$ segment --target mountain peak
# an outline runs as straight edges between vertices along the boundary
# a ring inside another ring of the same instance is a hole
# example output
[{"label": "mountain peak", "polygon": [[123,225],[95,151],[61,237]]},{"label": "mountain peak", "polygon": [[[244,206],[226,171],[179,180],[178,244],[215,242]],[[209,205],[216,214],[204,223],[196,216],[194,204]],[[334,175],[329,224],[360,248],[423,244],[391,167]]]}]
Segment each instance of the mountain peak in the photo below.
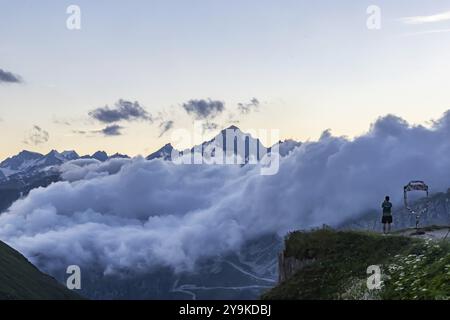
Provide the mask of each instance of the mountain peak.
[{"label": "mountain peak", "polygon": [[74,150],[66,150],[60,153],[64,155],[67,154],[76,154],[78,153]]},{"label": "mountain peak", "polygon": [[41,156],[43,155],[39,153],[26,150],[22,150],[18,155],[18,156],[31,155]]},{"label": "mountain peak", "polygon": [[61,155],[60,154],[57,150],[53,149],[45,156],[57,155]]},{"label": "mountain peak", "polygon": [[67,159],[60,153],[56,150],[51,150],[51,151],[36,162],[36,165],[43,166],[49,166],[58,165],[64,163]]},{"label": "mountain peak", "polygon": [[61,154],[62,156],[68,160],[74,160],[79,158],[79,156],[77,152],[73,150],[66,150],[68,151],[63,151]]},{"label": "mountain peak", "polygon": [[146,157],[147,160],[152,160],[154,159],[161,158],[165,160],[170,160],[172,151],[174,149],[171,143],[168,143],[155,152]]},{"label": "mountain peak", "polygon": [[27,150],[23,150],[18,154],[10,157],[6,159],[2,162],[0,163],[0,167],[9,169],[13,171],[19,170],[24,167],[27,167],[42,157],[43,155],[39,153],[33,152]]},{"label": "mountain peak", "polygon": [[99,151],[95,152],[92,156],[92,158],[96,159],[103,162],[107,160],[108,158],[108,156],[106,152],[104,151]]},{"label": "mountain peak", "polygon": [[230,126],[224,130],[236,130],[241,131],[237,126],[233,125]]},{"label": "mountain peak", "polygon": [[129,156],[125,154],[121,154],[117,152],[118,153],[116,153],[109,157],[111,159],[126,159],[130,158]]}]

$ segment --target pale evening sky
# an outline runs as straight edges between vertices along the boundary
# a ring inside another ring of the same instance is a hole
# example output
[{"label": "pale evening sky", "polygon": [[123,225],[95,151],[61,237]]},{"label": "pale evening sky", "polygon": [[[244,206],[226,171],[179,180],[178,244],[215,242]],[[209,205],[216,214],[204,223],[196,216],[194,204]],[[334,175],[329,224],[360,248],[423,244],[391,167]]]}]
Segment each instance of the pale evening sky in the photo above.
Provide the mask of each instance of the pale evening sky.
[{"label": "pale evening sky", "polygon": [[[76,149],[81,155],[99,150],[146,155],[170,141],[170,130],[161,136],[163,125],[172,120],[173,128],[191,128],[194,118],[182,106],[190,100],[209,99],[224,102],[224,109],[208,120],[218,125],[217,129],[206,132],[210,136],[237,120],[242,129],[279,128],[282,137],[300,140],[317,139],[323,130],[330,128],[334,134],[352,137],[365,132],[377,117],[393,113],[413,123],[424,123],[437,118],[450,107],[450,1],[421,0],[369,1],[234,0],[95,1],[50,1],[0,0],[0,128],[3,134],[0,140],[0,160],[25,149],[46,153],[52,149]],[[89,115],[92,110],[108,105],[111,109],[119,99],[138,103],[154,121],[132,118],[106,123]],[[70,30],[66,28],[67,7],[73,4],[81,8],[81,30]],[[381,10],[381,30],[368,30],[366,8],[376,4]],[[252,98],[256,98],[260,105],[246,114],[240,111],[238,104],[249,105]],[[49,134],[47,138],[30,140],[30,136],[37,134],[35,126]],[[120,126],[113,136],[102,133],[107,126]],[[17,76],[18,81],[12,81],[11,76]]]}]

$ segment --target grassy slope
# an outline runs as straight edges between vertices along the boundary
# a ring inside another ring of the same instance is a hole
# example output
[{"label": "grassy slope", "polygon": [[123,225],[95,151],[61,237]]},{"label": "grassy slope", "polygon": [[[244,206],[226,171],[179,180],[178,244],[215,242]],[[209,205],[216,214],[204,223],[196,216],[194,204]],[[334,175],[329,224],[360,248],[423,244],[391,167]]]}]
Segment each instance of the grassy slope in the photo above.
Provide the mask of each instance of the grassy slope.
[{"label": "grassy slope", "polygon": [[80,299],[80,296],[64,287],[54,279],[47,275],[42,273],[23,256],[13,249],[0,241],[0,299],[76,299]]},{"label": "grassy slope", "polygon": [[[401,236],[384,236],[374,233],[345,231],[317,230],[310,232],[293,232],[287,237],[285,256],[303,260],[307,259],[314,262],[305,266],[290,278],[263,295],[262,299],[417,299],[442,299],[449,298],[450,292],[450,254],[448,243],[426,243],[425,241]],[[369,265],[381,265],[383,275],[388,275],[392,278],[383,278],[384,284],[381,290],[368,290],[366,285],[367,277],[366,271]]]}]

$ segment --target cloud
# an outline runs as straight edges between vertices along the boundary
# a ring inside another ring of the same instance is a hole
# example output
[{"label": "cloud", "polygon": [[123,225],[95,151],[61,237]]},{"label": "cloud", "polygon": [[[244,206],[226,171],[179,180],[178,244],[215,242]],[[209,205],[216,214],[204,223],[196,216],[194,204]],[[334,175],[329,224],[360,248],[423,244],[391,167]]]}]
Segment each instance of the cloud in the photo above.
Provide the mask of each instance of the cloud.
[{"label": "cloud", "polygon": [[57,119],[53,119],[53,123],[58,125],[71,126],[72,124],[69,120]]},{"label": "cloud", "polygon": [[450,170],[450,111],[430,127],[412,126],[402,119],[392,115],[378,119],[367,133],[351,140],[334,136],[328,129],[319,140],[304,143],[282,158],[278,174],[271,176],[261,176],[259,166],[205,165],[179,165],[157,159],[150,161],[138,158],[104,162],[70,162],[61,167],[63,181],[53,183],[49,187],[32,190],[28,196],[15,202],[8,211],[0,215],[0,238],[21,252],[46,272],[63,269],[70,264],[77,264],[81,267],[95,265],[108,274],[123,270],[148,271],[155,267],[168,266],[178,271],[195,269],[196,262],[206,257],[216,256],[239,249],[245,242],[270,232],[282,235],[291,230],[320,226],[325,223],[335,227],[372,209],[379,213],[380,202],[386,194],[390,194],[396,207],[402,205],[403,185],[410,180],[425,180],[431,187],[433,192],[447,190],[450,183],[447,174]]},{"label": "cloud", "polygon": [[0,69],[0,83],[22,83],[22,81],[21,77],[10,72]]},{"label": "cloud", "polygon": [[259,100],[256,98],[252,98],[249,103],[238,103],[238,109],[241,114],[249,114],[251,111],[256,110],[259,108],[260,104]]},{"label": "cloud", "polygon": [[216,100],[207,99],[207,100],[202,99],[198,100],[191,100],[183,104],[182,106],[189,115],[193,115],[197,120],[208,119],[212,119],[223,112],[225,110],[225,106],[224,102]]},{"label": "cloud", "polygon": [[168,120],[160,123],[159,127],[160,129],[160,133],[159,137],[161,137],[166,133],[173,128],[174,122],[173,120]]},{"label": "cloud", "polygon": [[112,125],[106,126],[105,128],[98,130],[72,130],[72,133],[82,135],[86,135],[89,137],[94,137],[98,135],[99,134],[101,134],[105,136],[118,136],[122,135],[122,134],[121,130],[125,128],[119,125],[114,124]]},{"label": "cloud", "polygon": [[439,22],[446,21],[450,20],[450,11],[446,11],[446,12],[439,13],[434,15],[422,16],[417,16],[399,18],[401,19],[399,20],[406,24],[419,24],[434,23]]},{"label": "cloud", "polygon": [[209,131],[213,131],[218,129],[219,127],[219,125],[215,123],[207,121],[207,122],[202,124],[203,133],[204,132]]},{"label": "cloud", "polygon": [[23,143],[34,146],[48,142],[49,138],[49,133],[40,127],[36,125],[34,125],[32,129],[28,134],[24,140]]},{"label": "cloud", "polygon": [[118,102],[116,102],[113,108],[107,106],[95,109],[89,113],[91,117],[103,123],[107,123],[108,124],[121,121],[132,121],[137,120],[152,121],[151,115],[137,102],[132,102],[120,99]]},{"label": "cloud", "polygon": [[116,125],[111,125],[106,127],[99,132],[103,133],[106,136],[118,136],[122,134],[121,131],[123,128],[122,126]]},{"label": "cloud", "polygon": [[81,180],[89,180],[107,176],[118,173],[124,165],[130,162],[128,158],[115,158],[108,161],[102,162],[96,159],[89,158],[87,159],[78,159],[65,163],[61,166],[62,178],[67,181],[73,182]]}]

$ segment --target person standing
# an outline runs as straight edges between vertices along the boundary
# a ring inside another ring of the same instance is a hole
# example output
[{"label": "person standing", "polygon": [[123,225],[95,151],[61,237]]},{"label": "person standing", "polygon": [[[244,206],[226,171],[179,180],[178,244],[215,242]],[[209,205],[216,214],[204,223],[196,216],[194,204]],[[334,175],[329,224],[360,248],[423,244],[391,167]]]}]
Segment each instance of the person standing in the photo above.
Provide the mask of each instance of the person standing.
[{"label": "person standing", "polygon": [[386,196],[384,201],[382,204],[383,213],[382,217],[383,231],[384,234],[389,233],[391,229],[391,223],[393,222],[392,213],[392,204],[390,201],[390,197]]}]

